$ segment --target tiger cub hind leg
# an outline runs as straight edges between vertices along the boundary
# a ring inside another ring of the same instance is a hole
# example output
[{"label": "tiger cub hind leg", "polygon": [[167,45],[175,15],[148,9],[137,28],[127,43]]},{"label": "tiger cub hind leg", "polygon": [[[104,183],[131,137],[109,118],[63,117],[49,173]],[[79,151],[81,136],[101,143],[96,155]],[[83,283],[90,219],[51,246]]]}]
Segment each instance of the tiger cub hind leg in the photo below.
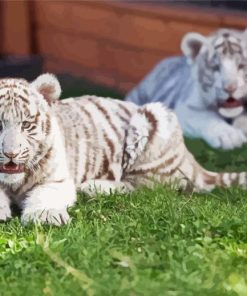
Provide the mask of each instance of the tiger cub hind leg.
[{"label": "tiger cub hind leg", "polygon": [[179,127],[177,119],[175,114],[167,109],[160,103],[152,103],[140,107],[132,117],[130,121],[126,135],[124,154],[123,158],[124,180],[131,182],[134,186],[143,185],[149,185],[153,183],[151,180],[161,182],[173,181],[171,178],[174,172],[180,163],[184,153],[185,147],[183,143],[182,133]]},{"label": "tiger cub hind leg", "polygon": [[125,182],[109,180],[103,180],[98,179],[94,180],[89,180],[82,183],[79,188],[79,191],[85,193],[90,197],[94,197],[98,194],[106,194],[108,195],[114,193],[114,192],[125,193],[132,191],[134,189],[129,183]]},{"label": "tiger cub hind leg", "polygon": [[152,103],[139,108],[130,121],[130,124],[126,134],[125,147],[123,162],[124,173],[123,179],[129,182],[135,187],[141,185],[145,185],[149,186],[157,182],[174,184],[176,187],[187,190],[189,188],[195,191],[210,191],[217,186],[222,187],[229,187],[233,185],[239,185],[245,188],[247,187],[247,174],[244,172],[240,173],[212,172],[205,170],[195,159],[185,146],[181,129],[179,125],[175,114],[168,110],[159,103]]}]

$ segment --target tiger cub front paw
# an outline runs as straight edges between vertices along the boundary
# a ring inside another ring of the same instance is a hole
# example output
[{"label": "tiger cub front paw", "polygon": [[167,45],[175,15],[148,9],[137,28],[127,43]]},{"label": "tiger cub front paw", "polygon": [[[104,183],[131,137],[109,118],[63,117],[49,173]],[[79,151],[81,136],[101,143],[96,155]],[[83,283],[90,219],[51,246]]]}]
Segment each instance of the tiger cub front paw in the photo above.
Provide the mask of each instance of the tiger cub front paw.
[{"label": "tiger cub front paw", "polygon": [[206,132],[205,139],[208,144],[215,148],[221,148],[227,150],[233,149],[241,146],[245,143],[247,142],[247,138],[245,134],[240,130],[232,126],[225,124],[219,124],[209,128]]},{"label": "tiger cub front paw", "polygon": [[9,205],[5,205],[7,206],[0,207],[0,221],[5,221],[13,216],[11,214],[11,210],[9,206]]},{"label": "tiger cub front paw", "polygon": [[31,222],[35,223],[48,224],[59,226],[66,224],[70,222],[70,218],[68,213],[66,209],[59,210],[55,209],[47,209],[43,210],[29,211],[25,211],[22,215],[21,220],[24,225],[29,223]]}]

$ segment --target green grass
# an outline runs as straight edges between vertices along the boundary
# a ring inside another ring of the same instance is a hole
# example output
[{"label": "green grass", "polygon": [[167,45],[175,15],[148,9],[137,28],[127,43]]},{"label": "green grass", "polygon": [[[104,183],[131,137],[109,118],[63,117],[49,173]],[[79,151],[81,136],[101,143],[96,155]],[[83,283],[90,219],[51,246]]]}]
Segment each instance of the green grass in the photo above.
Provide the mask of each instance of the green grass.
[{"label": "green grass", "polygon": [[[67,295],[124,295],[201,296],[206,295],[215,296],[232,295],[247,296],[247,195],[245,191],[238,188],[223,190],[218,189],[209,194],[182,194],[169,187],[157,186],[156,190],[142,189],[128,195],[99,196],[91,201],[80,195],[75,207],[71,209],[72,223],[60,228],[49,226],[33,226],[23,227],[18,216],[7,223],[0,224],[0,296],[15,295]],[[200,140],[187,140],[186,144],[202,165],[211,170],[247,170],[247,146],[230,152],[212,150]],[[86,93],[102,94],[101,89],[96,89],[91,85],[68,83],[63,94],[64,97]],[[119,96],[111,90],[106,90],[103,95]]]},{"label": "green grass", "polygon": [[96,95],[104,97],[109,97],[122,99],[124,96],[124,94],[111,88],[103,87],[99,85],[96,85],[90,81],[84,80],[86,79],[77,78],[68,74],[61,74],[57,76],[59,77],[58,78],[62,88],[62,94],[61,98],[64,99],[64,98],[80,96],[89,94],[92,95]]},{"label": "green grass", "polygon": [[[191,195],[178,193],[172,188],[157,186],[156,190],[142,189],[129,195],[98,196],[95,200],[87,200],[84,196],[79,196],[77,204],[70,212],[73,219],[71,224],[60,228],[48,226],[42,227],[29,226],[23,228],[18,217],[0,226],[0,295],[152,295],[179,295],[183,296],[192,295],[238,295],[242,296],[247,295],[247,197],[246,192],[237,188],[226,190],[216,190],[210,194],[195,194]],[[217,152],[207,147],[200,141],[187,141],[187,145],[194,151],[201,163],[210,168],[246,169],[246,147],[234,152]]]}]

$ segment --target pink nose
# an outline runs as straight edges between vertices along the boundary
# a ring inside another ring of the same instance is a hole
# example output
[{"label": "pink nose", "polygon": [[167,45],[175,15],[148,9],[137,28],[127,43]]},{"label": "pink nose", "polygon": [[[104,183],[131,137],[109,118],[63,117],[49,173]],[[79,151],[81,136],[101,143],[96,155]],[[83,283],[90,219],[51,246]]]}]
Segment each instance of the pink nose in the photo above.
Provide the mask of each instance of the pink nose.
[{"label": "pink nose", "polygon": [[6,156],[11,159],[15,158],[18,154],[19,153],[9,152],[3,152],[5,156]]},{"label": "pink nose", "polygon": [[232,93],[236,91],[237,87],[237,83],[233,82],[233,83],[226,84],[224,87],[224,90],[229,93]]}]

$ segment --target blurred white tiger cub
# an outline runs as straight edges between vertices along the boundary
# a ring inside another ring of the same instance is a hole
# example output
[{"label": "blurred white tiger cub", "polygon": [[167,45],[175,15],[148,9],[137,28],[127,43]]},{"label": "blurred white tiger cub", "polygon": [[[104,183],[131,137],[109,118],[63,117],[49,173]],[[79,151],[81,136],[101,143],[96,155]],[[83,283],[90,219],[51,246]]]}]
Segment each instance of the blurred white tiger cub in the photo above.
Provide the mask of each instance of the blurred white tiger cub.
[{"label": "blurred white tiger cub", "polygon": [[239,125],[233,126],[232,120],[240,115],[244,111],[244,107],[247,101],[247,31],[240,31],[228,29],[220,29],[207,37],[197,33],[189,33],[185,35],[181,43],[181,47],[185,56],[169,58],[162,61],[145,77],[143,81],[126,96],[126,100],[141,105],[150,102],[163,102],[168,107],[174,110],[177,115],[184,134],[190,137],[202,138],[211,146],[217,148],[230,149],[238,147],[247,142],[247,137],[241,129]]},{"label": "blurred white tiger cub", "polygon": [[22,222],[37,221],[59,225],[67,223],[70,219],[66,209],[75,203],[77,190],[93,195],[98,191],[108,193],[115,190],[124,191],[132,190],[141,185],[151,185],[154,180],[162,183],[173,182],[174,186],[185,188],[191,187],[197,190],[211,190],[216,186],[247,185],[247,173],[216,173],[207,171],[200,166],[186,148],[183,141],[182,133],[175,115],[159,103],[152,103],[140,107],[132,103],[92,96],[86,96],[58,101],[61,90],[58,80],[51,74],[44,74],[31,83],[18,79],[0,79],[0,220],[5,220],[11,216],[10,203],[16,203],[22,208]]}]

